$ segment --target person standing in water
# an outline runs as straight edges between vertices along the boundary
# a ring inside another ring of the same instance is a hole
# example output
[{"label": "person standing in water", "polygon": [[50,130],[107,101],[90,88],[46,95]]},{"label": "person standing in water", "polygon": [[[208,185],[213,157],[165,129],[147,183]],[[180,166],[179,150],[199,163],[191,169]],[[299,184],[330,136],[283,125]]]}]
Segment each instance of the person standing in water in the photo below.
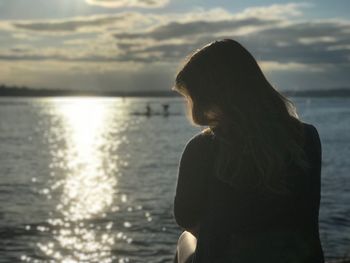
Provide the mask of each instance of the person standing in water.
[{"label": "person standing in water", "polygon": [[163,110],[163,116],[167,117],[169,114],[169,104],[165,103],[166,104],[162,104]]},{"label": "person standing in water", "polygon": [[181,157],[178,173],[176,193],[174,200],[174,214],[176,222],[184,231],[178,242],[175,262],[216,263],[242,262],[247,263],[265,262],[270,263],[323,263],[324,258],[319,236],[318,220],[320,200],[321,145],[318,133],[315,127],[299,120],[293,105],[289,100],[273,88],[265,77],[253,56],[239,42],[229,39],[212,42],[196,52],[191,56],[177,75],[174,89],[185,97],[193,123],[207,128],[192,138],[187,144]]},{"label": "person standing in water", "polygon": [[146,106],[146,110],[145,115],[149,117],[149,115],[150,117],[152,113],[152,109],[149,103],[147,103]]}]

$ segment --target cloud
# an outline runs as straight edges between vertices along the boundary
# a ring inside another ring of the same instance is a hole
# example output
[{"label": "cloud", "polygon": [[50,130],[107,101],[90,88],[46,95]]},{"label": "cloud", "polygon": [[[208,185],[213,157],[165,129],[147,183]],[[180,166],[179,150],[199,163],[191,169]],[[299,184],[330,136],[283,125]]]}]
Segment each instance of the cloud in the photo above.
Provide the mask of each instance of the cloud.
[{"label": "cloud", "polygon": [[310,45],[324,42],[325,43],[332,43],[336,42],[336,38],[334,37],[324,36],[321,36],[317,37],[303,37],[298,39],[299,42],[306,45],[310,44]]},{"label": "cloud", "polygon": [[349,63],[350,51],[347,44],[350,43],[350,22],[325,21],[295,22],[286,24],[284,21],[249,19],[243,19],[241,20],[233,20],[209,22],[207,21],[199,21],[183,23],[172,22],[155,28],[148,32],[140,33],[122,33],[114,34],[118,48],[123,52],[129,55],[129,59],[133,60],[133,56],[143,54],[146,58],[148,53],[158,51],[158,57],[150,54],[148,57],[150,62],[161,59],[166,61],[179,60],[186,55],[207,43],[219,38],[233,38],[243,43],[258,59],[283,63],[295,63],[292,65],[307,64],[338,64]]},{"label": "cloud", "polygon": [[187,37],[191,37],[201,35],[210,35],[214,33],[221,32],[226,30],[237,31],[242,28],[247,27],[252,27],[259,28],[263,26],[276,24],[275,20],[252,18],[246,18],[244,19],[234,19],[218,21],[208,21],[204,20],[196,21],[191,21],[186,23],[182,22],[172,21],[167,24],[156,27],[152,30],[148,32],[138,33],[120,33],[113,35],[118,39],[129,38],[127,39],[142,38],[150,38],[158,40],[162,40],[172,38]]},{"label": "cloud", "polygon": [[[0,48],[0,60],[10,63],[21,61],[26,65],[37,63],[43,65],[74,65],[74,70],[90,72],[93,76],[99,70],[113,72],[125,80],[118,72],[123,71],[126,75],[136,69],[140,73],[133,75],[141,80],[151,79],[156,77],[141,77],[143,72],[147,69],[147,76],[151,76],[162,73],[169,77],[175,73],[177,66],[187,55],[211,41],[224,38],[233,38],[242,43],[259,61],[264,71],[282,75],[287,73],[302,74],[304,79],[308,76],[316,76],[321,73],[325,76],[338,75],[350,68],[350,21],[335,19],[305,20],[302,15],[302,11],[308,4],[288,4],[249,8],[235,14],[221,8],[209,9],[198,9],[182,13],[170,13],[166,14],[133,12],[94,16],[70,18],[58,20],[23,21],[12,21],[0,22],[0,29],[12,34],[18,44]],[[24,39],[29,35],[38,39],[34,42]],[[64,70],[58,66],[57,71]],[[122,69],[116,65],[123,65]]]},{"label": "cloud", "polygon": [[265,71],[271,72],[272,71],[286,71],[291,72],[289,71],[304,72],[324,72],[327,68],[331,67],[330,65],[314,64],[307,64],[291,62],[283,63],[278,62],[274,61],[260,61],[259,64],[261,68]]},{"label": "cloud", "polygon": [[1,77],[2,82],[11,85],[27,86],[35,88],[41,88],[94,90],[99,89],[112,90],[116,88],[127,91],[148,89],[157,90],[170,89],[173,77],[168,68],[163,65],[152,67],[153,68],[138,65],[131,62],[112,62],[107,64],[96,62],[87,62],[81,63],[77,62],[47,61],[25,61],[18,63],[15,61],[0,61],[0,67],[2,68]]},{"label": "cloud", "polygon": [[268,6],[256,7],[252,7],[244,9],[244,10],[237,15],[237,18],[251,17],[262,18],[266,18],[266,17],[279,19],[295,17],[298,17],[303,15],[302,9],[305,8],[312,7],[312,3],[288,3],[286,4],[273,4]]},{"label": "cloud", "polygon": [[[61,37],[62,46],[48,47],[18,52],[2,50],[0,59],[7,60],[47,60],[51,59],[65,61],[132,61],[142,63],[155,63],[162,61],[175,64],[188,54],[207,43],[219,38],[234,38],[243,43],[258,59],[288,65],[284,68],[296,68],[296,65],[311,64],[349,63],[349,62],[350,22],[337,20],[317,20],[305,21],[292,18],[302,16],[302,9],[309,6],[305,4],[290,3],[285,5],[277,4],[265,7],[248,8],[238,13],[233,13],[221,8],[205,10],[201,9],[183,13],[159,14],[144,14],[133,12],[85,17],[80,17],[57,20],[23,21],[12,22],[16,35],[31,31],[40,33],[51,34],[64,33]],[[82,39],[76,32],[95,33],[88,39]],[[67,32],[71,37],[67,39],[62,39]],[[2,28],[10,28],[8,24]],[[279,67],[269,67],[275,69]]]},{"label": "cloud", "polygon": [[131,7],[152,8],[158,8],[163,7],[168,4],[169,0],[86,0],[86,4],[87,3],[91,5],[94,5],[107,8],[112,8]]},{"label": "cloud", "polygon": [[[20,29],[30,31],[42,32],[55,34],[58,32],[69,33],[69,32],[73,33],[77,31],[85,30],[90,32],[95,31],[99,32],[107,26],[113,25],[114,29],[123,29],[127,26],[134,26],[144,17],[138,13],[121,13],[116,15],[104,15],[84,17],[79,17],[67,19],[53,20],[31,21],[20,21],[9,24],[16,29]],[[9,28],[8,22],[6,22],[6,28]],[[4,24],[2,28],[5,28]]]},{"label": "cloud", "polygon": [[79,46],[73,46],[68,48],[64,47],[60,48],[54,48],[50,47],[46,48],[36,48],[31,46],[23,45],[19,45],[14,47],[9,50],[0,49],[0,60],[17,61],[55,61],[78,62],[107,62],[124,61],[118,58],[118,52],[116,49],[112,50],[109,50],[105,47],[93,49],[88,46],[82,50]]},{"label": "cloud", "polygon": [[350,62],[347,58],[350,54],[349,50],[344,48],[334,49],[333,46],[340,46],[350,42],[350,21],[336,21],[332,20],[328,21],[323,21],[294,22],[287,25],[266,29],[257,34],[251,34],[240,36],[240,39],[246,43],[247,47],[255,52],[260,58],[271,61],[276,61],[286,63],[291,62],[300,63],[341,64]]},{"label": "cloud", "polygon": [[[32,20],[22,21],[0,21],[0,29],[7,30],[21,29],[25,31],[31,31],[56,34],[59,33],[73,33],[84,30],[89,31],[100,32],[106,29],[114,31],[120,30],[124,32],[127,27],[131,31],[140,30],[144,32],[160,25],[172,23],[175,28],[178,24],[178,30],[188,30],[183,26],[191,26],[192,22],[204,23],[201,25],[211,27],[211,23],[217,23],[217,26],[227,26],[224,21],[234,20],[238,23],[251,23],[252,26],[257,24],[257,22],[266,22],[278,19],[286,19],[298,15],[302,12],[298,9],[305,7],[305,4],[289,4],[283,5],[278,4],[267,7],[262,7],[248,8],[239,13],[234,14],[222,8],[215,8],[207,10],[200,8],[195,9],[191,11],[183,13],[153,14],[143,14],[139,12],[125,12],[109,15],[99,15],[59,19]],[[143,1],[124,1],[130,3],[137,2],[150,3],[157,2],[154,0],[145,0]],[[121,1],[104,0],[108,2],[125,2]],[[103,0],[90,0],[100,2]],[[181,23],[185,24],[181,27]],[[230,25],[235,27],[235,24]]]}]

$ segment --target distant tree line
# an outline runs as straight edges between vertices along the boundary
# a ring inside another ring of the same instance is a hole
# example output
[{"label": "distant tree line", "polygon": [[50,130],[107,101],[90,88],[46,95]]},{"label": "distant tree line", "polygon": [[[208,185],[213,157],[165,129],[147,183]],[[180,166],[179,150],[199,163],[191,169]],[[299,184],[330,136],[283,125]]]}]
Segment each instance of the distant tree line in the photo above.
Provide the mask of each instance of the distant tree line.
[{"label": "distant tree line", "polygon": [[44,97],[67,96],[99,96],[122,97],[170,97],[179,96],[178,94],[172,91],[160,91],[156,90],[152,91],[112,91],[90,90],[85,91],[79,90],[52,89],[35,89],[26,87],[8,86],[4,85],[0,85],[0,96],[36,97]]},{"label": "distant tree line", "polygon": [[[112,91],[92,90],[88,91],[76,90],[54,89],[37,89],[25,87],[9,86],[2,84],[0,87],[0,96],[17,97],[44,97],[67,96],[95,96],[118,97],[172,97],[179,96],[176,92],[170,91],[147,90],[145,91]],[[286,91],[282,91],[283,95],[294,97],[350,97],[350,88],[332,88],[334,89],[316,90],[304,90]]]}]

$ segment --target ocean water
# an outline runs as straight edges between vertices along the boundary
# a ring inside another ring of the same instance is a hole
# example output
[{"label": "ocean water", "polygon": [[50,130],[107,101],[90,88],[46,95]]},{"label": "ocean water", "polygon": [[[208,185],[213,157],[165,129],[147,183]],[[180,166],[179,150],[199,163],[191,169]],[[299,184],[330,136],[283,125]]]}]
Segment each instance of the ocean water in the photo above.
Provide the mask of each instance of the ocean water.
[{"label": "ocean water", "polygon": [[[172,209],[179,158],[186,142],[200,129],[189,124],[182,99],[177,98],[0,98],[0,262],[119,262],[172,262],[177,240],[180,230],[176,225],[172,215]],[[350,251],[350,98],[292,98],[296,105],[301,119],[316,126],[321,138],[323,150],[322,179],[322,197],[320,215],[320,231],[326,258],[342,257]],[[144,111],[147,102],[156,111],[160,112],[163,102],[170,105],[169,111],[176,114],[166,117],[159,115],[150,117],[131,114]]]}]

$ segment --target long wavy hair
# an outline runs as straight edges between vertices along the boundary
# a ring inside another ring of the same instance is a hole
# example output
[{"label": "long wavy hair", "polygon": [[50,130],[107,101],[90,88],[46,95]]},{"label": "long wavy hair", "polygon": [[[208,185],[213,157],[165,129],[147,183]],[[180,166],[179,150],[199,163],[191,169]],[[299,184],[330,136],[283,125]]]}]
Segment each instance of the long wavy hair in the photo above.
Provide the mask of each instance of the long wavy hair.
[{"label": "long wavy hair", "polygon": [[288,177],[297,170],[305,170],[308,166],[306,157],[303,149],[304,133],[302,122],[298,118],[293,104],[285,97],[273,88],[264,75],[255,59],[242,45],[230,38],[210,43],[190,56],[181,70],[177,74],[174,89],[187,98],[193,122],[198,125],[210,127],[205,131],[212,133],[219,141],[219,150],[216,158],[214,171],[217,177],[232,186],[241,187],[242,182],[247,182],[246,187],[261,187],[277,193],[284,193],[289,192],[288,183]]}]

